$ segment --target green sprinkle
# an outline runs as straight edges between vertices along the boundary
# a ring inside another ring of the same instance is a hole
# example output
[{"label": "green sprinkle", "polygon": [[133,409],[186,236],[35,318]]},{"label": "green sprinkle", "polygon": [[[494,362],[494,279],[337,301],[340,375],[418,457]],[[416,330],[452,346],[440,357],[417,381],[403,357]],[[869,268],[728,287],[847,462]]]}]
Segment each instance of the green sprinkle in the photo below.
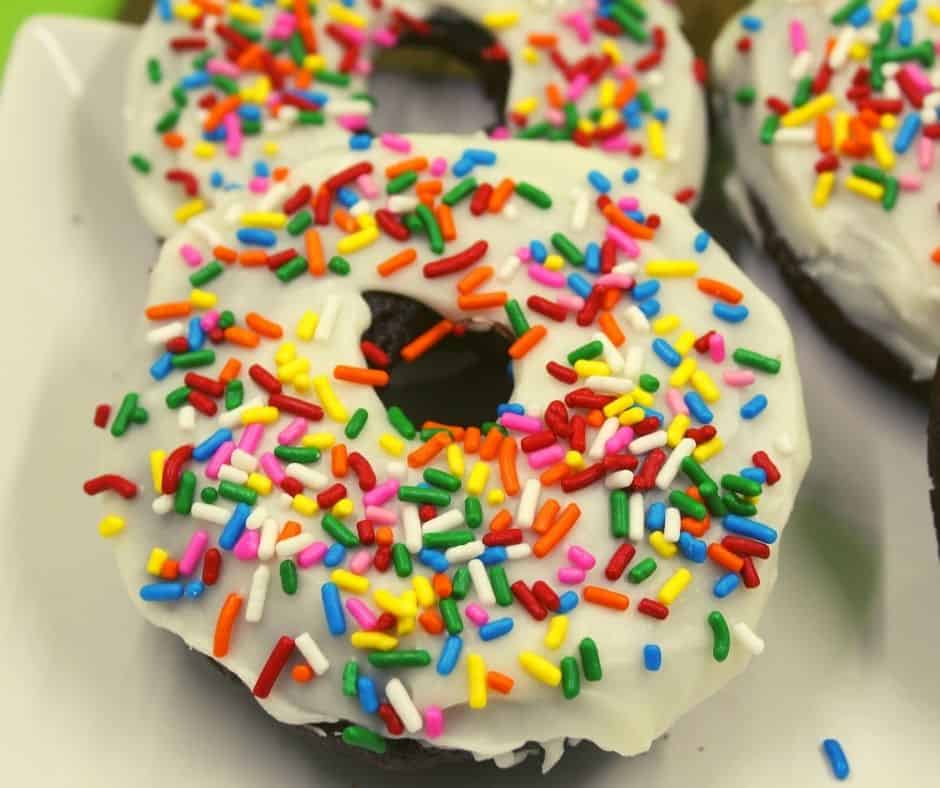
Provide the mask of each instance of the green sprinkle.
[{"label": "green sprinkle", "polygon": [[765,119],[762,125],[760,133],[760,139],[763,145],[768,145],[772,144],[775,135],[780,125],[780,119],[778,115],[771,113]]},{"label": "green sprinkle", "polygon": [[212,84],[218,88],[227,95],[231,96],[239,92],[238,82],[224,75],[214,75],[212,78]]},{"label": "green sprinkle", "polygon": [[649,578],[657,570],[657,562],[651,557],[647,557],[629,570],[628,577],[629,583],[638,584]]},{"label": "green sprinkle", "polygon": [[627,538],[629,530],[629,516],[628,497],[626,491],[622,490],[614,490],[610,496],[610,521],[611,535],[615,538]]},{"label": "green sprinkle", "polygon": [[519,196],[541,209],[546,210],[552,207],[552,198],[545,191],[526,181],[519,181],[515,187],[515,191]]},{"label": "green sprinkle", "polygon": [[220,496],[228,500],[246,504],[253,507],[256,504],[258,495],[256,491],[237,483],[223,480],[219,484],[218,488]]},{"label": "green sprinkle", "polygon": [[450,431],[442,427],[437,427],[433,428],[424,428],[419,431],[418,434],[419,439],[424,442],[428,441],[436,435],[442,432],[452,436]]},{"label": "green sprinkle", "polygon": [[132,167],[142,174],[149,174],[152,168],[151,162],[146,158],[139,154],[134,154],[130,156],[129,161]]},{"label": "green sprinkle", "polygon": [[506,573],[503,567],[499,565],[495,565],[488,568],[488,574],[497,604],[503,607],[507,607],[513,605],[513,597]]},{"label": "green sprinkle", "polygon": [[506,304],[504,308],[514,334],[519,338],[531,328],[525,316],[519,303],[516,299],[511,299]]},{"label": "green sprinkle", "polygon": [[224,267],[217,261],[213,261],[201,267],[190,275],[189,280],[192,287],[197,288],[202,287],[210,282],[223,273]]},{"label": "green sprinkle", "polygon": [[439,254],[443,252],[445,247],[440,228],[434,215],[428,207],[423,204],[419,204],[416,209],[416,213],[426,231],[431,249],[435,254]]},{"label": "green sprinkle", "polygon": [[345,436],[350,439],[354,439],[358,437],[367,423],[369,412],[363,408],[359,408],[353,414],[347,423],[345,430]]},{"label": "green sprinkle", "polygon": [[357,662],[352,658],[344,664],[342,676],[342,691],[345,696],[350,697],[356,697],[358,694],[357,684],[359,671]]},{"label": "green sprinkle", "polygon": [[595,641],[591,638],[587,637],[582,640],[579,645],[579,650],[583,672],[586,679],[593,682],[600,681],[603,675],[598,649]]},{"label": "green sprinkle", "polygon": [[401,436],[407,440],[411,440],[415,438],[417,431],[414,425],[399,406],[392,406],[387,411],[387,417],[390,424]]},{"label": "green sprinkle", "polygon": [[700,520],[704,519],[707,513],[706,507],[700,502],[696,500],[681,490],[672,490],[669,495],[668,502],[683,514],[696,520]]},{"label": "green sprinkle", "polygon": [[543,138],[552,132],[552,125],[546,121],[534,124],[521,129],[515,136],[520,139],[536,139]]},{"label": "green sprinkle", "polygon": [[165,402],[168,408],[175,410],[183,406],[188,401],[188,397],[191,390],[188,386],[183,386],[173,390],[166,395]]},{"label": "green sprinkle", "polygon": [[307,53],[303,39],[299,32],[295,30],[288,41],[288,52],[292,60],[296,66],[302,66]]},{"label": "green sprinkle", "polygon": [[399,500],[405,502],[419,504],[428,504],[438,507],[446,507],[450,505],[451,497],[445,490],[427,488],[416,486],[404,485],[399,487],[397,495]]},{"label": "green sprinkle", "polygon": [[313,125],[322,126],[325,122],[325,117],[321,110],[301,110],[297,116],[297,122],[302,125]]},{"label": "green sprinkle", "polygon": [[744,348],[737,348],[733,354],[733,360],[739,365],[751,368],[770,374],[778,374],[781,368],[781,361]]},{"label": "green sprinkle", "polygon": [[487,421],[482,423],[480,428],[483,435],[488,435],[491,430],[494,429],[498,430],[504,436],[508,436],[508,431],[506,428],[494,421]]},{"label": "green sprinkle", "polygon": [[180,477],[174,499],[174,510],[177,514],[184,515],[190,514],[194,500],[197,480],[194,473],[187,470],[182,473]]},{"label": "green sprinkle", "polygon": [[[230,19],[229,26],[254,43],[260,42],[262,38],[262,33],[260,29],[246,22],[236,19]],[[275,43],[273,41],[269,43],[269,47]]]},{"label": "green sprinkle", "polygon": [[385,738],[378,734],[364,727],[357,725],[349,725],[343,730],[342,739],[345,744],[364,749],[379,755],[384,755],[387,750],[387,743]]},{"label": "green sprinkle", "polygon": [[458,183],[442,196],[442,202],[449,206],[454,206],[471,194],[477,189],[478,185],[476,178],[472,176],[468,176]]},{"label": "green sprinkle", "polygon": [[738,516],[751,517],[757,514],[757,507],[749,501],[744,500],[732,493],[726,493],[720,499],[727,512]]},{"label": "green sprinkle", "polygon": [[244,387],[242,381],[235,379],[228,382],[225,389],[225,398],[224,402],[226,410],[232,410],[238,407],[242,404],[244,396]]},{"label": "green sprinkle", "polygon": [[756,95],[756,89],[752,86],[746,86],[737,90],[734,95],[734,100],[738,103],[744,105],[750,105],[755,101]]},{"label": "green sprinkle", "polygon": [[639,43],[646,43],[649,37],[648,33],[641,23],[629,12],[619,5],[615,4],[609,7],[610,18],[617,22],[623,30],[630,38]]},{"label": "green sprinkle", "polygon": [[582,266],[585,262],[583,254],[571,240],[561,232],[552,233],[551,240],[553,246],[570,264],[577,266]]},{"label": "green sprinkle", "polygon": [[655,106],[653,100],[648,91],[642,90],[638,92],[636,98],[642,111],[648,114],[653,112]]},{"label": "green sprinkle", "polygon": [[641,389],[650,393],[655,393],[660,387],[660,383],[659,379],[652,375],[645,373],[639,377],[639,385]]},{"label": "green sprinkle", "polygon": [[154,84],[159,84],[162,80],[162,68],[159,60],[152,57],[147,60],[147,71],[150,82]]},{"label": "green sprinkle", "polygon": [[149,414],[147,410],[139,406],[134,409],[130,419],[132,423],[139,424],[146,424],[149,419]]},{"label": "green sprinkle", "polygon": [[290,463],[309,464],[317,462],[321,457],[321,451],[315,447],[310,447],[279,445],[274,450],[275,456],[285,462]]},{"label": "green sprinkle", "polygon": [[884,185],[888,176],[884,171],[872,166],[864,164],[857,164],[852,167],[852,174],[856,176],[879,184]]},{"label": "green sprinkle", "polygon": [[348,548],[354,547],[359,544],[358,536],[351,531],[339,520],[331,514],[325,514],[322,519],[321,524],[324,530],[336,541]]},{"label": "green sprinkle", "polygon": [[285,594],[290,595],[294,595],[298,589],[298,574],[296,565],[292,559],[286,559],[280,563],[279,569],[282,588]]},{"label": "green sprinkle", "polygon": [[129,392],[123,398],[111,427],[111,434],[115,437],[120,437],[127,431],[138,404],[139,396],[136,392]]},{"label": "green sprinkle", "polygon": [[409,213],[402,216],[402,221],[412,234],[426,234],[425,228],[420,218],[414,213]]},{"label": "green sprinkle", "polygon": [[899,194],[899,183],[897,179],[889,176],[884,185],[885,189],[882,201],[883,208],[887,211],[892,211],[896,204]]},{"label": "green sprinkle", "polygon": [[797,85],[792,102],[794,107],[800,107],[806,104],[810,99],[812,95],[812,87],[813,81],[812,77],[807,76],[800,79]]},{"label": "green sprinkle", "polygon": [[349,275],[351,268],[350,263],[344,257],[336,255],[331,258],[327,266],[330,271],[340,276],[345,276]]},{"label": "green sprinkle", "polygon": [[647,17],[646,10],[634,0],[616,0],[616,4],[622,7],[627,12],[640,21],[645,21]]},{"label": "green sprinkle", "polygon": [[[350,95],[349,98],[353,100],[359,100],[367,102],[374,107],[378,105],[377,99],[371,94],[365,91],[358,91]],[[315,14],[315,9],[311,11]]]},{"label": "green sprinkle", "polygon": [[180,116],[180,111],[178,108],[174,108],[162,116],[158,121],[154,129],[159,133],[166,133],[173,129],[178,123]]},{"label": "green sprinkle", "polygon": [[719,494],[717,484],[709,478],[698,486],[698,490],[704,501],[706,506],[711,514],[716,517],[722,517],[727,513],[725,504],[722,498]]},{"label": "green sprinkle", "polygon": [[311,213],[305,210],[296,214],[291,218],[286,227],[288,233],[293,236],[299,235],[307,229],[312,224],[313,220]]},{"label": "green sprinkle", "polygon": [[483,518],[482,507],[479,497],[469,496],[465,500],[464,507],[466,524],[471,528],[478,528],[482,523]]},{"label": "green sprinkle", "polygon": [[188,105],[188,97],[184,89],[178,85],[172,89],[171,96],[178,109],[180,110],[184,108]]},{"label": "green sprinkle", "polygon": [[172,367],[179,369],[188,369],[210,365],[215,362],[215,352],[211,350],[199,350],[174,355],[172,358]]},{"label": "green sprinkle", "polygon": [[868,4],[868,0],[850,0],[834,12],[830,19],[831,23],[835,25],[841,25],[848,21],[857,11]]},{"label": "green sprinkle", "polygon": [[711,480],[707,473],[697,461],[691,455],[684,458],[679,466],[682,471],[696,486],[700,486],[704,483]]},{"label": "green sprinkle", "polygon": [[298,255],[277,269],[275,275],[281,282],[286,284],[300,276],[307,270],[307,263],[306,259]]},{"label": "green sprinkle", "polygon": [[569,101],[564,104],[565,128],[567,132],[572,132],[576,129],[579,119],[578,109],[574,102]]},{"label": "green sprinkle", "polygon": [[446,532],[434,533],[423,533],[423,546],[429,549],[444,550],[463,545],[475,540],[473,532],[465,529],[461,529]]},{"label": "green sprinkle", "polygon": [[395,543],[392,547],[391,556],[392,554],[392,562],[397,576],[401,578],[409,577],[412,573],[413,569],[413,565],[411,557],[407,549],[403,543]]},{"label": "green sprinkle", "polygon": [[224,330],[235,325],[236,320],[234,314],[231,310],[224,310],[220,316],[218,326]]},{"label": "green sprinkle", "polygon": [[463,623],[455,601],[452,597],[441,599],[439,603],[439,609],[447,632],[451,635],[456,635],[463,631]]},{"label": "green sprinkle", "polygon": [[451,493],[456,492],[461,488],[462,482],[459,477],[436,468],[429,467],[424,470],[423,476],[424,481],[433,486]]},{"label": "green sprinkle", "polygon": [[368,660],[372,666],[381,669],[407,667],[425,667],[430,665],[431,659],[429,652],[422,649],[415,649],[411,650],[396,650],[385,652],[374,652],[369,655]]},{"label": "green sprinkle", "polygon": [[726,660],[729,654],[731,645],[729,628],[725,619],[721,612],[717,611],[713,611],[707,616],[708,623],[712,630],[714,639],[713,654],[714,659],[719,662]]},{"label": "green sprinkle", "polygon": [[599,340],[594,340],[577,348],[569,353],[567,357],[569,364],[573,365],[580,360],[592,360],[602,355],[604,348],[603,343]]},{"label": "green sprinkle", "polygon": [[721,486],[726,489],[746,497],[752,498],[761,495],[762,491],[762,485],[754,480],[733,474],[726,474],[721,477]]},{"label": "green sprinkle", "polygon": [[418,179],[418,173],[413,170],[409,170],[388,181],[386,185],[386,192],[391,195],[400,193],[408,189],[415,184]]},{"label": "green sprinkle", "polygon": [[216,56],[215,50],[208,49],[201,52],[192,60],[192,66],[194,70],[205,70],[209,60]]},{"label": "green sprinkle", "polygon": [[204,487],[200,492],[200,496],[203,502],[209,504],[214,504],[217,502],[219,495],[217,490],[213,487]]},{"label": "green sprinkle", "polygon": [[456,570],[452,579],[452,587],[451,598],[455,600],[463,600],[469,592],[472,581],[467,566],[462,566]]},{"label": "green sprinkle", "polygon": [[342,87],[346,87],[350,84],[350,79],[349,75],[344,73],[325,69],[321,69],[315,72],[315,77],[318,82],[330,85]]},{"label": "green sprinkle", "polygon": [[561,686],[564,697],[569,700],[576,698],[580,692],[580,672],[577,660],[573,657],[567,656],[562,659],[560,664],[562,676]]},{"label": "green sprinkle", "polygon": [[260,121],[246,119],[242,119],[240,122],[242,133],[246,135],[259,135],[263,129],[262,125]]}]

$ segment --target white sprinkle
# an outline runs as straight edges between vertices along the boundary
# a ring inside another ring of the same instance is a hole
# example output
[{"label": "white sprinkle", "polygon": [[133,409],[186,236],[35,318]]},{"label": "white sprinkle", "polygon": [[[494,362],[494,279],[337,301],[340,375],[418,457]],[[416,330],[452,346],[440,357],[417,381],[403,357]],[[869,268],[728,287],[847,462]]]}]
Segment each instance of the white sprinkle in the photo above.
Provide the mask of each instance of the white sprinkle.
[{"label": "white sprinkle", "polygon": [[389,461],[386,465],[386,475],[391,478],[402,481],[407,477],[407,467],[404,463],[397,461]]},{"label": "white sprinkle", "polygon": [[275,552],[278,558],[283,559],[291,557],[308,547],[316,541],[315,536],[311,533],[303,532],[292,537],[286,538],[276,543]]},{"label": "white sprinkle", "polygon": [[256,530],[262,527],[264,521],[270,517],[264,507],[260,506],[256,506],[249,515],[246,522],[246,528],[250,530]]},{"label": "white sprinkle", "polygon": [[262,523],[258,552],[258,556],[259,560],[269,560],[274,557],[276,547],[279,528],[277,522],[274,518],[269,517]]},{"label": "white sprinkle", "polygon": [[517,508],[515,520],[517,527],[524,528],[530,528],[534,520],[541,490],[541,484],[539,478],[530,478],[525,483]]},{"label": "white sprinkle", "polygon": [[583,231],[587,224],[589,208],[590,206],[588,193],[584,190],[579,188],[573,191],[572,196],[574,203],[572,214],[571,225],[572,229],[576,231]]},{"label": "white sprinkle", "polygon": [[218,477],[220,481],[226,481],[242,485],[248,480],[248,473],[231,465],[225,464],[219,468]]},{"label": "white sprinkle", "polygon": [[645,514],[643,494],[639,492],[635,492],[630,495],[629,502],[629,539],[633,541],[640,541],[644,538],[645,524]]},{"label": "white sprinkle", "polygon": [[635,383],[632,379],[608,376],[591,376],[586,379],[584,386],[598,393],[615,394],[619,395],[628,393],[635,388]]},{"label": "white sprinkle", "polygon": [[622,469],[606,476],[604,481],[606,489],[615,490],[627,488],[632,484],[634,477],[634,473],[628,469]]},{"label": "white sprinkle", "polygon": [[423,545],[422,532],[422,527],[418,510],[414,504],[405,504],[402,508],[402,522],[403,526],[404,542],[409,552],[416,555],[421,550]]},{"label": "white sprinkle", "polygon": [[646,316],[637,305],[632,305],[625,310],[624,315],[630,329],[636,333],[645,334],[650,333],[650,325]]},{"label": "white sprinkle", "polygon": [[191,515],[194,519],[218,525],[225,525],[231,517],[231,512],[227,509],[218,505],[208,504],[201,501],[197,501],[193,503],[191,510]]},{"label": "white sprinkle", "polygon": [[244,403],[239,407],[229,411],[223,412],[218,419],[220,426],[229,428],[241,425],[242,413],[249,408],[259,407],[264,405],[265,401],[263,397],[257,396]]},{"label": "white sprinkle", "polygon": [[851,26],[847,26],[842,29],[829,55],[829,66],[834,70],[840,69],[845,63],[850,49],[855,39],[855,29]]},{"label": "white sprinkle", "polygon": [[462,525],[465,521],[463,511],[458,508],[453,508],[425,522],[423,526],[423,533],[440,533],[452,530]]},{"label": "white sprinkle", "polygon": [[326,673],[330,666],[330,663],[316,642],[308,632],[304,632],[295,639],[295,645],[317,676],[321,676]]},{"label": "white sprinkle", "polygon": [[678,542],[681,534],[681,515],[678,509],[674,507],[667,507],[665,517],[665,521],[663,535],[666,541],[672,543]]},{"label": "white sprinkle", "polygon": [[624,365],[624,360],[623,356],[614,346],[608,337],[600,332],[596,332],[591,339],[600,341],[603,347],[603,356],[604,360],[608,365],[613,375],[619,375],[623,371]]},{"label": "white sprinkle", "polygon": [[513,544],[506,547],[507,560],[514,560],[529,558],[533,552],[530,545],[526,543]]},{"label": "white sprinkle", "polygon": [[812,127],[801,127],[797,128],[782,128],[777,131],[774,136],[774,142],[777,143],[802,145],[807,144],[813,144],[815,141],[815,129]]},{"label": "white sprinkle", "polygon": [[630,453],[638,455],[646,453],[654,449],[664,447],[667,443],[667,433],[663,430],[659,430],[634,439],[629,445],[628,449]]},{"label": "white sprinkle", "polygon": [[744,622],[738,622],[733,627],[734,638],[751,654],[755,656],[762,654],[765,648],[765,641],[759,636]]},{"label": "white sprinkle", "polygon": [[682,460],[691,454],[696,447],[695,441],[690,438],[683,438],[674,449],[661,469],[656,478],[655,483],[658,488],[665,491],[672,483],[678,474]]},{"label": "white sprinkle", "polygon": [[285,511],[290,511],[293,507],[293,497],[287,493],[281,492],[277,498],[277,502],[280,508]]},{"label": "white sprinkle", "polygon": [[421,715],[401,681],[397,678],[393,678],[386,685],[386,696],[409,734],[419,732],[423,726],[423,720]]},{"label": "white sprinkle", "polygon": [[611,272],[615,274],[621,274],[631,276],[635,276],[639,271],[639,265],[635,262],[630,261],[626,262],[622,262],[617,264],[613,267]]},{"label": "white sprinkle", "polygon": [[327,297],[326,303],[323,309],[313,338],[317,341],[329,342],[342,304],[340,296],[332,294]]},{"label": "white sprinkle", "polygon": [[152,511],[156,514],[161,516],[169,513],[173,509],[174,501],[174,496],[170,495],[161,495],[153,500],[152,505]]},{"label": "white sprinkle", "polygon": [[807,49],[802,51],[795,57],[790,66],[789,75],[792,81],[798,81],[807,75],[812,65],[812,55],[811,51]]},{"label": "white sprinkle", "polygon": [[260,565],[253,574],[246,609],[245,620],[250,623],[260,622],[263,614],[270,578],[270,570],[266,565]]},{"label": "white sprinkle", "polygon": [[453,564],[460,563],[465,563],[478,557],[485,551],[486,545],[481,541],[473,541],[466,544],[449,548],[444,551],[444,555],[448,562]]},{"label": "white sprinkle", "polygon": [[519,257],[515,255],[510,255],[499,268],[496,274],[496,278],[501,281],[508,281],[512,279],[521,265],[521,261]]},{"label": "white sprinkle", "polygon": [[795,449],[791,435],[785,431],[778,436],[774,443],[775,449],[782,454],[789,456],[794,453]]},{"label": "white sprinkle", "polygon": [[236,448],[233,452],[230,461],[231,465],[249,474],[254,472],[257,468],[259,463],[258,458],[242,449]]},{"label": "white sprinkle", "polygon": [[329,483],[328,477],[321,472],[315,469],[299,463],[290,463],[285,469],[286,474],[300,481],[306,489],[315,490],[321,490],[327,487]]},{"label": "white sprinkle", "polygon": [[625,354],[625,364],[623,376],[630,379],[635,380],[642,371],[644,360],[644,350],[642,346],[638,344],[634,344],[629,346]]},{"label": "white sprinkle", "polygon": [[412,211],[419,205],[419,201],[416,197],[405,195],[393,195],[388,198],[387,205],[387,210],[396,213],[406,213]]},{"label": "white sprinkle", "polygon": [[185,405],[180,408],[178,415],[178,426],[181,431],[186,432],[190,432],[194,431],[195,427],[196,412],[194,407],[190,405]]},{"label": "white sprinkle", "polygon": [[468,567],[471,579],[479,601],[482,605],[489,606],[495,605],[496,601],[494,592],[484,564],[477,557],[468,563]]},{"label": "white sprinkle", "polygon": [[183,324],[179,322],[173,322],[149,331],[146,336],[146,340],[148,344],[157,345],[162,345],[172,339],[183,335],[185,330]]},{"label": "white sprinkle", "polygon": [[605,453],[605,444],[616,433],[620,426],[619,421],[616,417],[612,417],[605,420],[597,432],[593,441],[587,452],[587,457],[594,460],[601,459]]}]

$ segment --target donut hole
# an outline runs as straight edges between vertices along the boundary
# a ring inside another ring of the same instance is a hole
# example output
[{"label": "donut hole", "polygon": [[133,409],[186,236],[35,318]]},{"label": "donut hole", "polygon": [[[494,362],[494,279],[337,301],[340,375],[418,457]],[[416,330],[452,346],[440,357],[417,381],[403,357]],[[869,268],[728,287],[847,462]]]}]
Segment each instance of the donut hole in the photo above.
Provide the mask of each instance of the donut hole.
[{"label": "donut hole", "polygon": [[497,415],[497,406],[510,400],[514,386],[508,350],[512,341],[509,326],[485,322],[461,323],[457,330],[412,362],[406,362],[399,356],[403,347],[442,320],[442,316],[428,306],[406,296],[371,290],[364,297],[372,313],[372,322],[361,338],[379,346],[392,360],[389,385],[375,390],[386,409],[397,404],[417,426],[429,421],[468,426],[494,420]]},{"label": "donut hole", "polygon": [[401,31],[396,47],[379,50],[374,57],[369,89],[378,102],[369,122],[373,132],[469,133],[493,127],[503,122],[509,87],[510,67],[508,60],[488,56],[498,42],[487,29],[453,10],[443,8],[435,11],[424,20],[428,28],[418,31],[410,29]]}]

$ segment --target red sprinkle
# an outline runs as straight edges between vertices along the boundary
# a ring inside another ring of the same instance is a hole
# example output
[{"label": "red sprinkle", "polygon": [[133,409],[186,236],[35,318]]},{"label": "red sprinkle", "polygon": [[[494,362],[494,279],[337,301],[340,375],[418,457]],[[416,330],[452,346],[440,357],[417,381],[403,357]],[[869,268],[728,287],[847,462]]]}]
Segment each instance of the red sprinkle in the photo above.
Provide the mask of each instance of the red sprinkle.
[{"label": "red sprinkle", "polygon": [[191,458],[194,446],[191,444],[185,444],[176,448],[166,459],[164,464],[161,488],[163,494],[168,495],[173,494],[178,490],[179,479],[182,472],[183,465]]},{"label": "red sprinkle", "polygon": [[561,486],[564,492],[569,493],[575,492],[591,485],[603,478],[605,474],[604,463],[598,462],[576,473],[567,476],[561,480]]},{"label": "red sprinkle", "polygon": [[669,614],[669,608],[665,605],[655,600],[648,598],[643,598],[639,603],[637,609],[640,613],[656,619],[663,620],[667,618]]},{"label": "red sprinkle", "polygon": [[423,268],[424,276],[428,278],[437,278],[458,272],[467,269],[483,257],[488,249],[488,241],[480,240],[458,254],[425,264]]},{"label": "red sprinkle", "polygon": [[224,395],[225,387],[221,381],[209,378],[191,371],[186,373],[184,380],[185,385],[204,394],[218,399]]},{"label": "red sprinkle", "polygon": [[731,552],[742,557],[748,556],[764,559],[770,558],[771,550],[770,546],[766,544],[750,538],[731,535],[723,537],[721,544]]},{"label": "red sprinkle", "polygon": [[518,580],[511,585],[511,589],[512,593],[533,619],[540,621],[545,619],[547,615],[547,611],[539,601],[523,580]]},{"label": "red sprinkle", "polygon": [[390,360],[388,354],[377,345],[367,340],[362,340],[360,344],[360,349],[370,366],[383,369],[387,369],[390,365]]},{"label": "red sprinkle", "polygon": [[212,586],[217,582],[220,575],[221,565],[222,560],[220,551],[217,548],[213,547],[206,551],[203,561],[202,574],[202,580],[205,585]]},{"label": "red sprinkle", "polygon": [[270,396],[268,400],[268,404],[294,416],[304,418],[310,421],[319,421],[323,419],[324,413],[321,407],[311,402],[283,394],[277,393]]},{"label": "red sprinkle", "polygon": [[624,542],[614,553],[611,557],[605,569],[605,575],[609,581],[614,581],[619,580],[636,553],[636,548],[628,542]]},{"label": "red sprinkle", "polygon": [[132,499],[137,495],[138,489],[137,485],[133,482],[126,478],[117,474],[105,474],[89,480],[85,482],[83,486],[84,492],[88,495],[93,496],[105,491],[110,490],[116,492],[122,497],[126,499]]},{"label": "red sprinkle", "polygon": [[348,455],[347,461],[349,466],[357,477],[360,490],[364,492],[368,492],[374,488],[377,481],[375,473],[370,463],[363,455],[358,452],[354,452]]},{"label": "red sprinkle", "polygon": [[344,484],[339,483],[335,483],[318,494],[316,498],[318,505],[321,509],[329,509],[341,500],[347,496],[347,490]]},{"label": "red sprinkle", "polygon": [[532,587],[532,593],[543,607],[551,611],[557,611],[560,606],[560,600],[556,592],[543,580],[537,580]]},{"label": "red sprinkle", "polygon": [[661,449],[657,448],[647,454],[641,467],[634,477],[632,489],[636,491],[647,491],[652,489],[657,475],[665,463],[667,458],[666,453]]},{"label": "red sprinkle", "polygon": [[335,174],[326,181],[324,185],[329,190],[333,192],[361,176],[373,172],[373,166],[370,162],[364,161],[353,165]]},{"label": "red sprinkle", "polygon": [[502,531],[492,532],[485,535],[482,540],[485,545],[490,546],[508,546],[516,544],[520,544],[523,540],[523,535],[521,530],[516,528],[508,528]]},{"label": "red sprinkle", "polygon": [[404,726],[402,722],[392,706],[386,702],[382,702],[378,709],[378,713],[385,724],[387,732],[394,736],[401,735],[404,731]]},{"label": "red sprinkle", "polygon": [[253,688],[253,693],[256,697],[265,698],[269,695],[276,681],[295,649],[295,643],[293,639],[283,635],[274,646]]},{"label": "red sprinkle", "polygon": [[534,311],[557,322],[564,322],[567,315],[567,311],[563,306],[537,295],[532,295],[527,300],[527,306]]},{"label": "red sprinkle", "polygon": [[746,588],[754,588],[760,586],[760,578],[752,559],[750,556],[743,556],[743,566],[740,573],[743,583]]},{"label": "red sprinkle", "polygon": [[313,190],[308,184],[304,184],[290,197],[283,203],[283,212],[289,215],[296,212],[313,198]]},{"label": "red sprinkle", "polygon": [[543,449],[555,443],[557,439],[554,433],[549,430],[544,430],[539,432],[528,435],[520,441],[520,447],[525,454]]},{"label": "red sprinkle", "polygon": [[777,467],[766,452],[759,451],[753,454],[752,459],[753,464],[765,472],[767,477],[767,484],[772,486],[778,482],[781,478],[781,473]]},{"label": "red sprinkle", "polygon": [[211,417],[215,415],[218,409],[217,403],[211,398],[200,391],[194,389],[190,391],[187,397],[187,401],[197,410],[207,416]]},{"label": "red sprinkle", "polygon": [[577,414],[572,417],[570,424],[570,431],[569,442],[572,449],[583,453],[586,449],[586,440],[587,420],[582,416]]},{"label": "red sprinkle", "polygon": [[99,404],[95,410],[93,421],[95,426],[104,429],[107,425],[110,417],[111,407],[107,404]]},{"label": "red sprinkle", "polygon": [[282,390],[282,385],[275,376],[260,365],[256,363],[251,365],[248,371],[251,378],[256,384],[267,391],[271,394],[280,394]]},{"label": "red sprinkle", "polygon": [[356,525],[357,533],[360,543],[365,546],[370,546],[375,543],[374,524],[369,520],[360,520]]},{"label": "red sprinkle", "polygon": [[573,369],[553,361],[546,363],[546,371],[553,377],[563,383],[570,385],[576,383],[578,379],[578,375]]}]

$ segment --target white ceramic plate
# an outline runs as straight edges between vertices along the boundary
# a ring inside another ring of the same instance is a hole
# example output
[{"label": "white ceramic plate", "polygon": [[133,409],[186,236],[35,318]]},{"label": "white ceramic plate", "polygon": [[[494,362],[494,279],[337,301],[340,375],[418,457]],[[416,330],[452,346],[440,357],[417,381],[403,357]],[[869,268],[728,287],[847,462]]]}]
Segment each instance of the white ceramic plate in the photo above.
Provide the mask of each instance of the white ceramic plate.
[{"label": "white ceramic plate", "polygon": [[[507,773],[490,766],[399,778],[374,772],[353,757],[325,757],[262,713],[241,687],[223,680],[172,637],[147,626],[135,615],[96,527],[98,508],[80,493],[95,436],[90,422],[95,404],[111,392],[110,371],[125,358],[124,327],[143,303],[147,265],[155,258],[156,243],[135,212],[126,183],[121,127],[122,82],[133,29],[45,16],[33,19],[18,35],[0,100],[2,263],[9,275],[0,311],[3,375],[0,403],[5,447],[0,453],[0,655],[0,739],[3,743],[2,783],[9,785],[311,786],[468,784],[485,780],[493,787],[533,784],[539,771],[535,762]],[[585,747],[565,757],[543,785],[758,788],[833,784],[819,744],[827,736],[844,742],[856,786],[937,785],[940,732],[940,627],[936,613],[940,578],[927,495],[924,408],[870,378],[826,343],[784,290],[771,267],[746,248],[738,254],[766,290],[777,297],[795,326],[815,446],[815,461],[783,544],[781,580],[762,627],[769,649],[741,679],[684,718],[647,756],[626,760]],[[467,101],[439,87],[433,101],[447,100],[446,111],[418,101],[411,117],[442,123]],[[415,104],[415,89],[398,87]]]}]

